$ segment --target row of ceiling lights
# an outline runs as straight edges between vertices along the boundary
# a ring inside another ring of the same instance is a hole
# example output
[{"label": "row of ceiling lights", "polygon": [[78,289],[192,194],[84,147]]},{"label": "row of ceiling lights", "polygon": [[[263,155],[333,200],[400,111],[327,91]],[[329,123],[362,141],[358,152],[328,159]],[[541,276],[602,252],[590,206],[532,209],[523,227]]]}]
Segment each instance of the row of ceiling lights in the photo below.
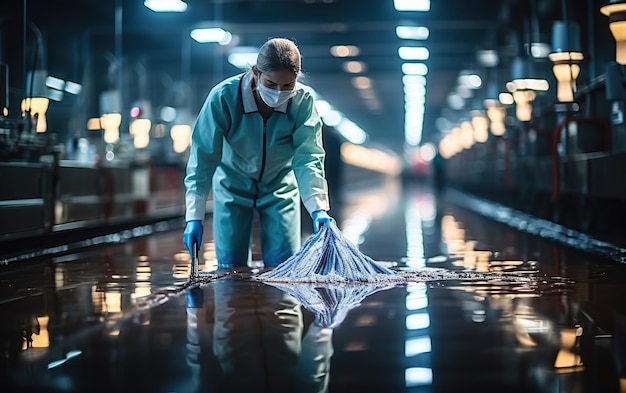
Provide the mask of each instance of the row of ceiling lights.
[{"label": "row of ceiling lights", "polygon": [[[421,127],[423,120],[425,93],[425,77],[427,70],[425,64],[408,62],[402,65],[406,107],[405,123],[406,127],[405,134],[409,145],[418,145],[421,135]],[[367,139],[367,134],[356,124],[348,119],[320,97],[317,101],[317,108],[326,124],[337,129],[347,140],[355,144],[363,144]],[[119,138],[119,128],[121,115],[115,111],[104,111],[101,117],[90,121],[88,129],[105,129],[105,142],[112,143]],[[234,37],[231,33],[220,28],[213,27],[204,29],[194,29],[190,34],[193,39],[202,43],[212,42],[227,46]],[[353,77],[352,83],[370,110],[377,111],[382,107],[373,89],[372,80],[363,75]],[[133,116],[130,130],[137,148],[146,147],[149,140],[147,136],[150,128],[150,121],[143,116]],[[245,47],[234,47],[231,52],[228,59],[235,66],[246,69],[256,61],[257,48]],[[144,5],[156,12],[185,12],[187,5],[181,0],[145,0]],[[429,36],[427,27],[397,26],[396,33],[399,38],[405,40],[424,40]],[[400,47],[397,54],[404,60],[426,60],[429,54],[426,47]],[[395,0],[394,5],[398,11],[428,11],[430,7],[429,1],[408,1]],[[332,46],[331,55],[339,57],[356,57],[359,53],[359,47],[349,46]],[[344,70],[349,73],[362,74],[366,71],[367,64],[356,61],[347,61],[344,65]],[[186,137],[176,139],[186,140]],[[190,133],[186,130],[185,135]]]},{"label": "row of ceiling lights", "polygon": [[[415,61],[423,61],[428,59],[429,53],[428,48],[421,46],[401,46],[398,50],[398,56],[407,63],[402,64],[403,79],[405,95],[405,141],[412,146],[418,146],[421,140],[423,121],[425,97],[425,76],[427,72],[426,64]],[[367,70],[367,64],[361,61],[349,60],[342,64],[343,71],[353,74],[360,74],[352,79],[352,83],[368,109],[373,112],[381,111],[382,106],[375,92],[372,80],[363,75]],[[331,107],[325,112],[331,115],[329,119],[323,118],[326,123],[330,122],[353,143],[364,143],[368,135],[354,123],[346,121],[347,126],[341,127],[343,115],[339,113]],[[230,32],[218,27],[193,29],[190,36],[199,43],[217,43],[221,45],[227,45],[232,42],[233,36]],[[240,69],[247,69],[250,65],[255,63],[258,49],[253,47],[233,47],[228,57],[229,62]],[[396,35],[401,39],[407,41],[422,41],[427,39],[429,35],[428,27],[421,26],[411,26],[401,25],[396,27]],[[181,12],[186,10],[186,4],[179,0],[147,0],[143,3],[153,11],[164,12]],[[394,0],[394,8],[400,12],[426,12],[430,10],[430,0]],[[357,58],[361,49],[353,45],[337,45],[330,49],[331,55],[341,58]],[[341,128],[346,128],[349,132],[344,132]],[[327,107],[323,102],[322,107]]]}]

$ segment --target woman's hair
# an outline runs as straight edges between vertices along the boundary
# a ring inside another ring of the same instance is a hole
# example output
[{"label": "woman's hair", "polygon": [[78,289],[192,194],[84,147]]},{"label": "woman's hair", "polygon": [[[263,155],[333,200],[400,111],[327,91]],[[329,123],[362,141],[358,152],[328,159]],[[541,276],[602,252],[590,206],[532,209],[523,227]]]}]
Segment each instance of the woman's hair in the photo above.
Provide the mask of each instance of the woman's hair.
[{"label": "woman's hair", "polygon": [[257,69],[262,72],[269,72],[274,71],[289,70],[293,71],[296,75],[300,74],[301,68],[301,57],[299,49],[293,41],[285,38],[272,38],[265,43],[260,49],[258,53],[256,64]]}]

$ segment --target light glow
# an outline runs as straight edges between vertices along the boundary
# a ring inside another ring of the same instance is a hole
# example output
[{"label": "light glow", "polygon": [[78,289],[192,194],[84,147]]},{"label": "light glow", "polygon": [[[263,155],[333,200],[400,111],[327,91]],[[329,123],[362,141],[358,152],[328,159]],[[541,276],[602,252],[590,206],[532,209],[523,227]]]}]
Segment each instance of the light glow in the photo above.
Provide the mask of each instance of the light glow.
[{"label": "light glow", "polygon": [[429,57],[429,50],[425,47],[409,47],[403,46],[398,49],[398,53],[399,57],[403,60],[427,60]]},{"label": "light glow", "polygon": [[394,8],[398,11],[412,11],[425,12],[430,10],[430,0],[394,0]]},{"label": "light glow", "polygon": [[413,367],[405,370],[405,383],[407,387],[431,385],[433,380],[433,374],[431,368],[419,367]]},{"label": "light glow", "polygon": [[396,33],[397,37],[401,39],[412,40],[426,40],[429,36],[429,28],[422,26],[396,26]]},{"label": "light glow", "polygon": [[200,43],[217,43],[221,45],[227,45],[231,42],[232,38],[232,34],[229,32],[221,28],[198,28],[192,30],[190,34],[191,38]]},{"label": "light glow", "polygon": [[402,70],[403,74],[408,75],[427,75],[428,71],[428,67],[423,63],[405,63],[403,64],[402,65]]},{"label": "light glow", "polygon": [[180,0],[144,0],[144,6],[150,9],[155,12],[183,12],[187,10],[187,5],[184,1]]}]

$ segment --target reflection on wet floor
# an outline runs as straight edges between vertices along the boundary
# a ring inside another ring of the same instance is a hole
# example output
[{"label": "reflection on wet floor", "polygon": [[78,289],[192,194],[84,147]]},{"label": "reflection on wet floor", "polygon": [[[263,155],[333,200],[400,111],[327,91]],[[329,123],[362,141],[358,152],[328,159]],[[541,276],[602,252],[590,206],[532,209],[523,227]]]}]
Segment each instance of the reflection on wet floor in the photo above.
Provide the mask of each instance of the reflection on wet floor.
[{"label": "reflection on wet floor", "polygon": [[240,391],[303,392],[624,392],[624,378],[625,287],[626,267],[613,259],[560,244],[549,237],[541,238],[437,198],[420,185],[403,191],[395,182],[353,193],[341,214],[335,214],[340,228],[362,252],[402,275],[403,280],[385,285],[366,283],[355,284],[266,283],[255,278],[265,270],[257,263],[239,271],[217,271],[212,243],[204,243],[199,279],[189,281],[190,259],[181,242],[182,229],[151,233],[97,246],[2,266],[0,292],[3,391],[83,392],[87,391],[146,392],[235,392]]}]

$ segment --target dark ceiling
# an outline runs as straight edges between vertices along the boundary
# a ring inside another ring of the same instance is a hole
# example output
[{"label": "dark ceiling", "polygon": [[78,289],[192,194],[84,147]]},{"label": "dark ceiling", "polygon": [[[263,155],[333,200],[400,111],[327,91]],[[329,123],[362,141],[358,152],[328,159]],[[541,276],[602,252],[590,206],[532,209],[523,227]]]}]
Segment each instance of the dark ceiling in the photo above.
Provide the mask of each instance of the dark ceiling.
[{"label": "dark ceiling", "polygon": [[[259,47],[268,37],[281,36],[294,39],[301,50],[306,81],[322,96],[370,135],[372,143],[379,143],[400,151],[403,143],[404,127],[404,108],[401,63],[397,52],[400,45],[416,46],[422,43],[401,41],[394,32],[397,24],[423,25],[429,28],[430,36],[423,44],[429,48],[426,104],[424,124],[424,140],[437,140],[436,119],[447,105],[446,95],[454,90],[460,70],[477,68],[476,50],[494,48],[500,51],[500,67],[507,67],[507,59],[523,52],[525,43],[535,34],[545,41],[553,21],[562,18],[562,6],[567,1],[545,0],[432,0],[430,13],[394,11],[393,0],[187,0],[189,7],[184,14],[157,14],[144,7],[142,0],[55,0],[12,0],[1,9],[5,21],[29,19],[41,30],[46,46],[46,65],[50,74],[82,83],[94,92],[107,86],[107,67],[112,56],[121,56],[126,64],[134,64],[144,70],[143,89],[156,100],[165,96],[168,84],[181,79],[192,86],[194,111],[198,109],[210,87],[220,79],[240,71],[226,61],[226,47],[194,43],[189,37],[190,29],[204,23],[222,26],[237,36],[240,45]],[[351,83],[351,75],[344,72],[341,65],[344,60],[332,57],[329,51],[332,45],[357,45],[362,51],[356,59],[366,63],[368,69],[362,74],[372,78],[374,90],[381,104],[381,110],[372,111],[367,108]],[[584,15],[585,6],[571,0],[570,18]],[[17,52],[4,48],[4,58],[21,65]],[[120,10],[117,27],[120,39],[116,40],[116,9]],[[130,84],[138,82],[131,76],[125,82]]]}]

